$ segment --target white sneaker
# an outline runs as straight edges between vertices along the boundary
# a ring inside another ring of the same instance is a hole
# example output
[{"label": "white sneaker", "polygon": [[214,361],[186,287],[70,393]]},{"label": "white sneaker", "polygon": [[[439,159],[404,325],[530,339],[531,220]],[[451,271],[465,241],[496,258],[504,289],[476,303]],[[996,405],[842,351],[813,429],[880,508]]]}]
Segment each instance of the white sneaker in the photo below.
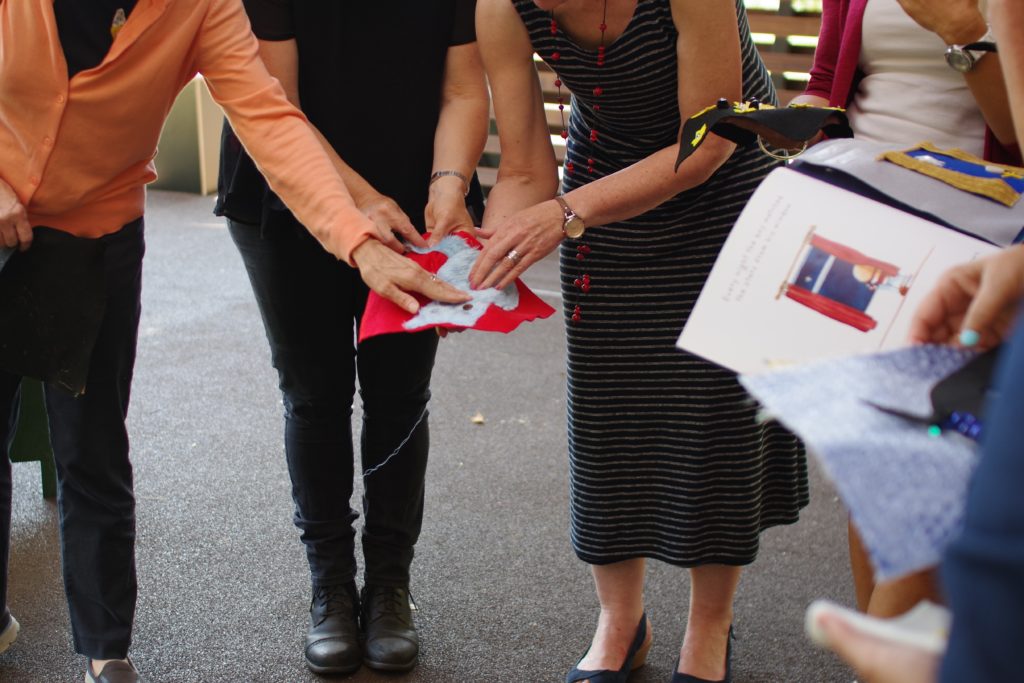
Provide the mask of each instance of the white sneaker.
[{"label": "white sneaker", "polygon": [[20,625],[10,612],[5,608],[0,618],[0,653],[5,652],[16,639],[20,629]]}]

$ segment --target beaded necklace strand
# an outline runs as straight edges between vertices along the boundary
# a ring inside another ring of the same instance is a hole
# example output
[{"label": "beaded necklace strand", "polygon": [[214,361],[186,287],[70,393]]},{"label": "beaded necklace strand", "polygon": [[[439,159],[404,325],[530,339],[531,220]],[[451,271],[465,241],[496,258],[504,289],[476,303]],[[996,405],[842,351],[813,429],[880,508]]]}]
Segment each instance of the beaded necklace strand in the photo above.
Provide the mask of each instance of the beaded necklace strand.
[{"label": "beaded necklace strand", "polygon": [[[582,263],[591,252],[591,248],[580,239],[577,245],[576,259],[580,262],[580,275],[574,279],[573,285],[576,290],[571,317],[572,323],[578,323],[582,317],[582,311],[580,303],[583,294],[589,292],[591,285],[591,278],[583,269]],[[596,66],[603,67],[605,63],[606,44],[605,35],[607,28],[607,0],[604,0],[601,22],[599,26],[600,40],[597,50]],[[557,91],[557,101],[561,124],[561,138],[567,142],[569,135],[565,113],[565,102],[562,90],[562,82],[556,71],[554,83]],[[552,10],[550,14],[550,27],[551,35],[557,38],[559,34],[559,26]],[[563,171],[570,176],[576,171],[574,165],[567,153]],[[557,64],[561,57],[557,44],[549,57],[552,62]],[[587,159],[587,171],[592,176],[594,172],[595,159],[591,157]],[[589,140],[596,144],[599,138],[598,129],[591,128]],[[601,97],[605,90],[598,84],[592,91],[595,98]],[[600,104],[595,103],[592,108],[596,111],[600,111]]]}]

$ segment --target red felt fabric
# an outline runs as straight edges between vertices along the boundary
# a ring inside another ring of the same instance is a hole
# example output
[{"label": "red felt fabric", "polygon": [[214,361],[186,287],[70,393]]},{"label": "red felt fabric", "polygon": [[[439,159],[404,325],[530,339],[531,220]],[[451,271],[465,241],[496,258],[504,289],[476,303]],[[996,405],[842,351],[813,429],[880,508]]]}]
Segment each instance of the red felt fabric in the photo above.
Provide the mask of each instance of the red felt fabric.
[{"label": "red felt fabric", "polygon": [[[492,304],[471,328],[457,325],[440,325],[446,329],[457,331],[467,329],[506,333],[510,332],[524,322],[548,317],[554,313],[554,309],[544,302],[518,279],[514,282],[520,296],[518,306],[512,310],[505,310]],[[414,317],[393,303],[371,291],[359,328],[359,342],[381,334],[415,332],[438,326],[432,324],[406,329],[403,325]],[[448,256],[436,251],[424,254],[409,252],[405,255],[431,273],[437,273],[446,261]],[[480,250],[483,246],[469,234],[458,232],[458,236],[465,240],[472,248]],[[415,294],[421,305],[429,303],[427,298]]]},{"label": "red felt fabric", "polygon": [[851,326],[863,332],[869,331],[877,327],[877,321],[857,309],[812,292],[795,285],[789,284],[785,293],[787,297],[832,319]]}]

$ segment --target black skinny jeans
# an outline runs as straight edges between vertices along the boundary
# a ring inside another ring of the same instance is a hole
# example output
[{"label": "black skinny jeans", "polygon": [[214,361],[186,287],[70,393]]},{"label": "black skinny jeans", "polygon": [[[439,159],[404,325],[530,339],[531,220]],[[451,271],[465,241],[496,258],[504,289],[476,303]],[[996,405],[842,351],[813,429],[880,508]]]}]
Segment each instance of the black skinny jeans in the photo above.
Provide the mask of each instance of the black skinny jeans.
[{"label": "black skinny jeans", "polygon": [[[64,581],[75,651],[93,659],[125,658],[130,645],[137,591],[135,560],[135,505],[128,439],[125,422],[134,367],[139,317],[144,234],[141,218],[113,234],[99,238],[105,245],[106,309],[89,367],[85,394],[77,398],[46,385],[45,396],[57,477],[57,495]],[[11,469],[8,452],[17,418],[21,377],[0,371],[0,580],[0,610],[6,603],[11,514]]]},{"label": "black skinny jeans", "polygon": [[292,484],[296,526],[300,529],[314,585],[346,583],[356,578],[353,523],[358,516],[350,503],[353,487],[352,407],[357,377],[363,406],[361,450],[364,483],[362,544],[365,562],[365,582],[376,585],[406,587],[409,582],[409,570],[422,523],[424,484],[429,442],[427,411],[430,378],[438,341],[435,332],[376,336],[357,346],[355,332],[369,294],[357,271],[331,257],[295,220],[281,220],[263,228],[228,220],[229,231],[243,258],[262,316],[284,400],[285,424],[285,452]]}]

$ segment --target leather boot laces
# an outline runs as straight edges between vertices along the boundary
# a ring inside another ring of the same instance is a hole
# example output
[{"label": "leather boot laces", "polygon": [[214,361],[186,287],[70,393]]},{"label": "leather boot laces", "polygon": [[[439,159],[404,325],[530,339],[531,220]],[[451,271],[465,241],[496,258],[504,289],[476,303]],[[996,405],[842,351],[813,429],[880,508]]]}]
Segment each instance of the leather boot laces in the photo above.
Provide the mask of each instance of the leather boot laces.
[{"label": "leather boot laces", "polygon": [[409,614],[408,601],[401,590],[397,589],[381,588],[375,591],[372,620],[373,622],[386,617],[399,617],[403,623],[407,623]]},{"label": "leather boot laces", "polygon": [[342,586],[319,586],[314,595],[314,603],[322,606],[316,626],[318,626],[331,617],[340,614],[344,615],[351,614],[353,610],[352,598],[348,591]]}]

